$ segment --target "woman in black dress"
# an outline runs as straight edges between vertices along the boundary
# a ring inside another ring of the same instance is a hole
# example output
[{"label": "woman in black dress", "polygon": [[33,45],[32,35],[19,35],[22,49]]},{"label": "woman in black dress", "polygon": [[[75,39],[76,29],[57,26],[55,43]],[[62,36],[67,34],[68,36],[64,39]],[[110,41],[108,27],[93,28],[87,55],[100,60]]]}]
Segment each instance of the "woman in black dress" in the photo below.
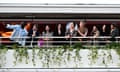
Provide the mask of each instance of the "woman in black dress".
[{"label": "woman in black dress", "polygon": [[[107,28],[110,26],[107,26],[105,23],[102,27],[100,36],[108,36],[110,32],[108,31],[111,29]],[[101,41],[104,41],[99,44],[104,45],[107,43],[105,42],[109,40],[106,38],[102,38]]]},{"label": "woman in black dress", "polygon": [[34,46],[32,45],[37,45],[38,38],[34,38],[40,35],[38,31],[38,27],[37,29],[38,26],[35,24],[34,23],[32,30],[29,31],[28,36],[29,37],[31,37],[26,41],[30,41],[26,43],[30,44],[28,45]]},{"label": "woman in black dress", "polygon": [[[65,36],[65,34],[63,28],[61,24],[58,24],[58,26],[57,24],[53,34],[54,37],[61,37]],[[65,44],[63,43],[64,39],[64,38],[54,38],[54,45],[60,45]]]},{"label": "woman in black dress", "polygon": [[108,36],[109,32],[106,30],[109,30],[106,24],[105,23],[102,27],[101,36]]}]

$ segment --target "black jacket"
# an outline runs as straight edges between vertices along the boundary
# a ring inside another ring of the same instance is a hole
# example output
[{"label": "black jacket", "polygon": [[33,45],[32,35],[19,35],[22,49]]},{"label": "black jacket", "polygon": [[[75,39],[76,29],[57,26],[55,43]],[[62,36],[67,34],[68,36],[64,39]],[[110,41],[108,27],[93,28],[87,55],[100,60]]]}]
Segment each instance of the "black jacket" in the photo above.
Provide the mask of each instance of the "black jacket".
[{"label": "black jacket", "polygon": [[28,33],[28,37],[31,37],[26,40],[30,42],[27,42],[28,46],[30,44],[32,40],[34,41],[36,42],[33,43],[34,45],[37,44],[37,42],[39,39],[40,38],[35,38],[36,37],[38,37],[40,35],[38,31],[36,31],[36,34],[35,37],[33,37],[33,40],[32,38],[33,30],[30,30]]},{"label": "black jacket", "polygon": [[[65,32],[62,30],[61,29],[61,34],[58,33],[58,30],[54,30],[53,36],[56,37],[64,37],[65,36]],[[60,43],[55,42],[52,44],[56,45],[60,45],[63,44],[62,41],[66,40],[63,38],[55,38],[52,40],[57,41],[61,42]]]},{"label": "black jacket", "polygon": [[114,29],[111,33],[111,41],[115,41],[116,40],[115,37],[118,36],[119,36],[119,29],[115,28],[117,29]]}]

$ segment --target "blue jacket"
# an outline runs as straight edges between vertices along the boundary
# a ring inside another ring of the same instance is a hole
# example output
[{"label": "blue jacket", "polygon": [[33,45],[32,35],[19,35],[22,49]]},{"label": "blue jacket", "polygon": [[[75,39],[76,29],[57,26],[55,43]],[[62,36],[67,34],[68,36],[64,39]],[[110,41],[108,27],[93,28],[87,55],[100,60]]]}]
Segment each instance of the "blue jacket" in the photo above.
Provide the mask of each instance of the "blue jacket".
[{"label": "blue jacket", "polygon": [[[22,45],[22,46],[26,46],[25,45],[26,38],[22,38],[22,37],[26,37],[28,33],[26,29],[22,29],[21,26],[22,25],[13,25],[7,24],[7,28],[12,29],[13,29],[13,32],[10,38],[12,40]],[[17,37],[17,38],[16,39],[16,37]]]}]

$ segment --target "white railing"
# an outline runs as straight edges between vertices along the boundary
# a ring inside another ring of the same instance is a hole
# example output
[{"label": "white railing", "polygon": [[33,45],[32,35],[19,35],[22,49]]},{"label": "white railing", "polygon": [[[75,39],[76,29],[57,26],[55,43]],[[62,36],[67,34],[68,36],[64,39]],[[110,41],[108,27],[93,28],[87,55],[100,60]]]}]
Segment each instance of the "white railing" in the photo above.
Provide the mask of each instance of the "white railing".
[{"label": "white railing", "polygon": [[[99,44],[99,43],[103,43],[107,44],[113,42],[108,39],[112,38],[109,36],[103,36],[95,37],[91,36],[83,37],[73,37],[67,38],[64,36],[60,37],[56,36],[48,37],[44,36],[40,36],[38,37],[22,37],[23,38],[30,39],[31,38],[31,39],[35,38],[42,39],[46,38],[53,39],[53,40],[50,41],[46,40],[47,41],[43,40],[44,43],[46,43],[46,45],[42,45],[42,47],[55,47],[57,46],[53,44],[55,43],[59,43],[57,44],[62,43],[63,45],[66,44],[72,46],[74,42],[75,43],[85,43],[83,45],[86,47],[90,47],[96,45],[94,46],[102,47],[104,46]],[[17,43],[14,41],[10,41],[12,42],[3,40],[1,39],[7,39],[11,37],[0,37],[0,45],[2,45],[4,43]],[[31,44],[31,42],[33,43],[37,43],[38,44],[39,41],[32,41],[34,40],[30,41],[26,41],[26,43],[29,42]],[[120,37],[115,37],[116,41],[114,42],[119,42]],[[64,39],[64,41],[54,41],[54,39],[60,39]],[[28,45],[25,46],[28,47],[33,47],[33,45]],[[80,39],[85,39],[87,40],[79,41],[77,40]],[[22,38],[20,37],[14,37],[12,38],[18,38],[16,39]],[[9,47],[11,47],[11,45],[6,45]],[[78,39],[76,40],[71,40],[73,39]],[[65,40],[68,39],[70,40]],[[51,43],[50,45],[48,44]],[[38,48],[38,45],[36,45],[37,46]],[[59,46],[58,44],[57,47]],[[87,44],[88,43],[90,44]]]}]

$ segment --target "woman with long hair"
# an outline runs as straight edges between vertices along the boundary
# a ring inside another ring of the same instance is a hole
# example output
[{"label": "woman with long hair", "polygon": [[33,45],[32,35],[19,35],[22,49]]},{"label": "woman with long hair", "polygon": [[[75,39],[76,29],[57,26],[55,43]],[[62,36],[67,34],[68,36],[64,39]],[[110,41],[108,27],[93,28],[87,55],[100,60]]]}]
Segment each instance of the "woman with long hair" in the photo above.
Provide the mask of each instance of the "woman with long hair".
[{"label": "woman with long hair", "polygon": [[[77,33],[75,29],[75,23],[73,22],[69,22],[70,26],[69,25],[69,29],[67,29],[65,33],[66,41],[70,41],[70,44],[74,44],[72,43],[71,42],[76,40],[77,39],[71,37],[75,37],[77,34]],[[67,44],[68,44],[68,43],[67,42]]]},{"label": "woman with long hair", "polygon": [[[57,24],[54,31],[53,36],[56,37],[63,37],[65,34],[63,28],[61,24]],[[54,45],[60,45],[65,44],[61,42],[65,40],[62,38],[54,38],[54,42],[55,40]]]},{"label": "woman with long hair", "polygon": [[[88,28],[84,25],[86,25],[86,22],[84,21],[80,21],[79,26],[77,31],[77,33],[78,31],[77,36],[86,37],[88,33]],[[81,41],[86,40],[84,39],[78,39]]]},{"label": "woman with long hair", "polygon": [[34,24],[31,30],[29,31],[28,36],[29,37],[31,38],[27,40],[29,41],[27,43],[32,46],[35,45],[37,45],[38,38],[34,38],[37,37],[41,34],[38,32],[38,29],[37,26],[38,28],[37,24]]},{"label": "woman with long hair", "polygon": [[53,36],[53,33],[50,29],[49,25],[47,25],[46,24],[45,29],[42,33],[42,36],[46,37],[44,39],[43,37],[44,43],[44,45],[48,45],[46,46],[53,44],[49,41],[52,41],[52,38],[48,38]]}]

